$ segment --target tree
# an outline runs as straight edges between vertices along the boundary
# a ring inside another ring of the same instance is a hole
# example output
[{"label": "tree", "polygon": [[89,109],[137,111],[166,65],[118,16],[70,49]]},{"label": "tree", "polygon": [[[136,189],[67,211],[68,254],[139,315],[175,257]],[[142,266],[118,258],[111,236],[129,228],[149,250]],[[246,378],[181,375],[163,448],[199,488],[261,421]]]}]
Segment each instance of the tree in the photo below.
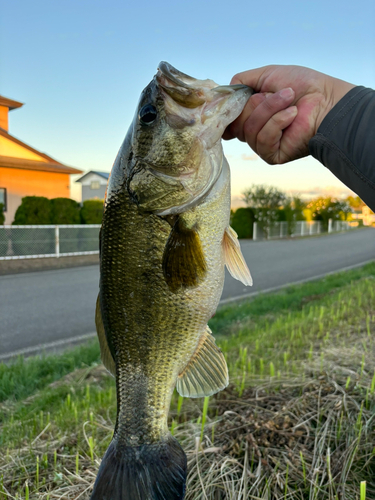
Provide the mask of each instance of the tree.
[{"label": "tree", "polygon": [[359,196],[354,197],[352,196],[348,196],[345,200],[352,209],[359,211],[365,206],[365,203],[361,200]]},{"label": "tree", "polygon": [[286,221],[288,224],[288,235],[292,235],[296,227],[296,222],[299,221],[305,220],[304,212],[306,204],[297,195],[291,198],[287,198],[282,208],[279,209],[277,213],[278,221]]},{"label": "tree", "polygon": [[286,195],[275,187],[263,185],[253,185],[251,188],[243,192],[243,196],[247,206],[253,209],[255,219],[267,235],[270,228],[278,219],[278,212],[284,205],[287,201]]},{"label": "tree", "polygon": [[253,208],[268,209],[279,209],[285,202],[287,197],[283,192],[279,190],[275,187],[263,185],[254,185],[242,193],[245,201],[247,205]]},{"label": "tree", "polygon": [[322,221],[323,227],[326,230],[328,230],[328,223],[329,219],[336,220],[347,220],[352,212],[351,208],[347,202],[338,200],[334,198],[328,197],[318,197],[310,202],[306,207],[311,210],[312,214],[313,220],[318,220]]},{"label": "tree", "polygon": [[306,202],[305,202],[298,196],[294,196],[292,199],[292,205],[294,212],[294,219],[297,221],[301,221],[305,220],[304,210],[306,209]]}]

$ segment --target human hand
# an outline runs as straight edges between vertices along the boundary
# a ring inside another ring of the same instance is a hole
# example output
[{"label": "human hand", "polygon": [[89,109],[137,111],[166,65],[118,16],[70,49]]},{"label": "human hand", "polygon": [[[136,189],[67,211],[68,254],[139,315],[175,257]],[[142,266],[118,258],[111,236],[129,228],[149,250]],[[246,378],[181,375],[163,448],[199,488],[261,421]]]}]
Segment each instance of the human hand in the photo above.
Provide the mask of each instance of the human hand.
[{"label": "human hand", "polygon": [[247,143],[263,160],[270,164],[281,164],[309,155],[308,142],[315,135],[321,122],[332,108],[354,85],[307,68],[298,66],[267,66],[239,73],[232,78],[231,84],[247,84],[257,92],[251,96],[240,116],[228,126],[223,136],[227,140],[235,138]]}]

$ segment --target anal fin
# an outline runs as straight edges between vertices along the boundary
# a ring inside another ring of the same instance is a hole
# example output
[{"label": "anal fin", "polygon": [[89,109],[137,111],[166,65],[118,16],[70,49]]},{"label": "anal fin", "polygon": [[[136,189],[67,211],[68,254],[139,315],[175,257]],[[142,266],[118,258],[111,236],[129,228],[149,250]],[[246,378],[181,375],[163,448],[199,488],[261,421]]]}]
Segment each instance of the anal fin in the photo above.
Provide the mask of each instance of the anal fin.
[{"label": "anal fin", "polygon": [[102,319],[100,304],[100,297],[98,294],[96,305],[95,320],[97,333],[99,341],[100,348],[101,354],[101,359],[106,369],[115,377],[116,367],[115,362],[110,351],[106,337],[105,332],[104,325]]},{"label": "anal fin", "polygon": [[229,225],[224,232],[223,243],[225,262],[228,270],[233,277],[247,286],[253,286],[253,281],[249,269],[242,254],[239,241],[236,233]]},{"label": "anal fin", "polygon": [[215,341],[208,326],[200,338],[196,349],[190,360],[182,372],[179,374],[176,387],[180,395],[184,397],[199,398],[199,397],[210,396],[224,389],[229,384],[227,365],[223,354],[220,349],[216,346]]}]

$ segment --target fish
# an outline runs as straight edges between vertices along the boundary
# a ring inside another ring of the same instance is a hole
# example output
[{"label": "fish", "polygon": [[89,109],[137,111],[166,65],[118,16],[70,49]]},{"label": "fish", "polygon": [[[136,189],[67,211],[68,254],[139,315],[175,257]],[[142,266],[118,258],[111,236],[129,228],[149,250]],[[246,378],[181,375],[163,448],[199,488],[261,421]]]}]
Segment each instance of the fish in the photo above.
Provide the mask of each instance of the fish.
[{"label": "fish", "polygon": [[242,254],[236,233],[230,226],[230,170],[222,148],[221,137],[226,127],[239,115],[253,91],[245,85],[218,85],[212,80],[198,80],[181,72],[166,62],[160,62],[155,76],[142,92],[133,120],[113,165],[107,188],[100,238],[100,282],[95,317],[103,364],[116,380],[117,402],[117,417],[112,440],[102,460],[90,500],[183,500],[186,491],[187,460],[183,449],[168,429],[167,419],[172,395],[175,388],[182,397],[199,398],[212,395],[228,386],[228,371],[224,355],[217,346],[207,322],[215,313],[223,289],[225,264],[233,277],[248,285],[252,284],[251,275]]}]

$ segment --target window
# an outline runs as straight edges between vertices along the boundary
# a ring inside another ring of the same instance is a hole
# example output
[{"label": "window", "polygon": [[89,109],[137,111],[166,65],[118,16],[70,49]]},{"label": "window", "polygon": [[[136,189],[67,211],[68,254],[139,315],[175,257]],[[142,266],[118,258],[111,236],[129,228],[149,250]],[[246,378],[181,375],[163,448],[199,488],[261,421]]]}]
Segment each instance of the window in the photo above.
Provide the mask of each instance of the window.
[{"label": "window", "polygon": [[6,188],[1,188],[0,186],[0,203],[3,204],[3,211],[6,211],[7,209],[7,203]]},{"label": "window", "polygon": [[90,187],[90,188],[94,190],[99,189],[100,189],[100,182],[98,181],[92,181]]}]

